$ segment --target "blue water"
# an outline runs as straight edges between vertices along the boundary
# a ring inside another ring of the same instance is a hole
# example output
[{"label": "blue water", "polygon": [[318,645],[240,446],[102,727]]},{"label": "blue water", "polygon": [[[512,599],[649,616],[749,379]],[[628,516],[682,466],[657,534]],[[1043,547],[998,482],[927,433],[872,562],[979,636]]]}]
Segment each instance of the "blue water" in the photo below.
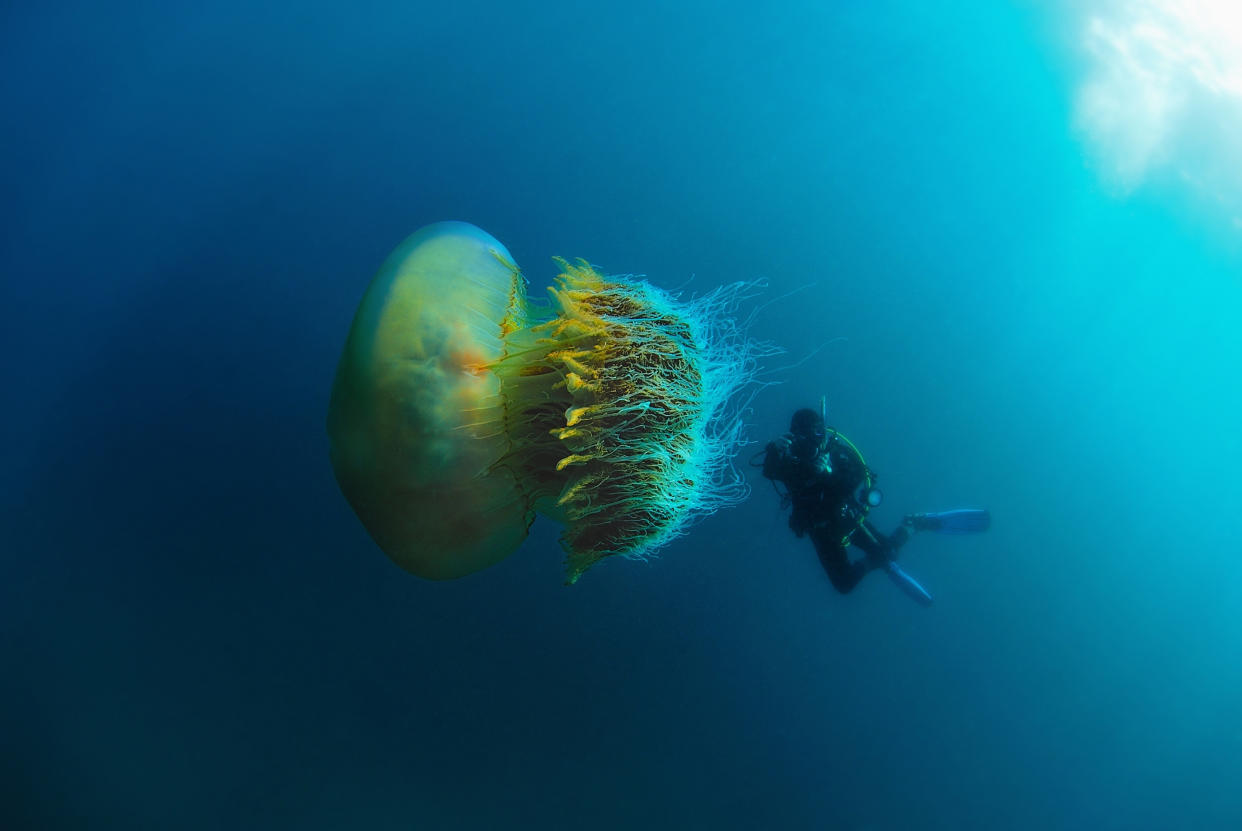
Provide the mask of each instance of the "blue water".
[{"label": "blue water", "polygon": [[[0,827],[19,829],[631,829],[1234,829],[1242,826],[1237,760],[1242,752],[1242,576],[1237,539],[1241,233],[1167,175],[1125,194],[1110,186],[1074,123],[1073,98],[1083,70],[1070,9],[1039,4],[808,3],[465,3],[19,4],[0,11],[0,99],[5,115],[0,246],[3,463],[0,478]],[[539,523],[522,550],[497,567],[454,583],[428,583],[399,571],[372,543],[334,484],[323,425],[332,375],[353,311],[374,269],[409,231],[442,218],[472,221],[505,242],[536,287],[549,283],[558,253],[690,293],[749,278],[769,284],[752,332],[785,348],[755,405],[749,434],[759,443],[785,429],[790,411],[828,396],[830,420],[862,448],[888,497],[874,518],[889,528],[907,511],[988,504],[995,524],[983,537],[916,537],[902,561],[938,598],[927,611],[878,575],[839,597],[759,476],[749,502],[707,519],[652,563],[606,562],[566,589],[553,527]]]}]

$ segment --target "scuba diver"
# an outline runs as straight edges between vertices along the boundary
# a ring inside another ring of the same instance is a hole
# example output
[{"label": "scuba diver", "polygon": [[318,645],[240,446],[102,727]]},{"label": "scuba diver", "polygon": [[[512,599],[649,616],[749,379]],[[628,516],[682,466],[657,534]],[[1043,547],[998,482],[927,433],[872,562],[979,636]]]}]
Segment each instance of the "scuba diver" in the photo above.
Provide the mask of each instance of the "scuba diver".
[{"label": "scuba diver", "polygon": [[[805,407],[793,413],[789,433],[767,444],[761,470],[766,478],[783,485],[782,508],[792,508],[788,525],[799,538],[809,534],[823,568],[839,593],[849,593],[866,574],[875,569],[883,569],[904,592],[923,605],[932,605],[932,595],[895,563],[899,551],[914,532],[925,531],[954,534],[983,532],[991,525],[987,510],[963,509],[934,513],[909,514],[889,536],[882,533],[866,518],[870,510],[880,504],[882,497],[874,482],[875,477],[855,445],[841,433],[826,426],[823,400],[819,412]],[[852,561],[847,552],[852,544],[865,555]]]}]

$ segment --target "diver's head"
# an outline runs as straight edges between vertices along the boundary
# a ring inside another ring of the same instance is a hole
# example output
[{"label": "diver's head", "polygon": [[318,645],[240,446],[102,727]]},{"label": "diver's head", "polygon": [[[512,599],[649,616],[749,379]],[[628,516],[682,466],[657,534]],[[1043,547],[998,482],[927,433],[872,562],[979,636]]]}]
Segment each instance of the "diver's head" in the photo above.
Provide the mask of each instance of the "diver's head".
[{"label": "diver's head", "polygon": [[793,437],[795,453],[799,456],[813,455],[820,449],[826,434],[826,427],[823,419],[819,412],[808,408],[804,408],[796,411],[791,418],[790,431]]}]

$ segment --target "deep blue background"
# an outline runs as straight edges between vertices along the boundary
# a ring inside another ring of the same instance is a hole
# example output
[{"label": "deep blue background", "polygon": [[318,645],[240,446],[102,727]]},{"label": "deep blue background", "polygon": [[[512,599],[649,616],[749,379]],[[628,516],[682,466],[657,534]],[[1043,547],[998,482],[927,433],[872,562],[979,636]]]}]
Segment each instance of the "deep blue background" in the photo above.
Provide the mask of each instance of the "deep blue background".
[{"label": "deep blue background", "polygon": [[[6,828],[825,828],[858,829],[1238,828],[1242,823],[1236,764],[1242,749],[1242,567],[1238,563],[1239,245],[1168,181],[1121,200],[1104,192],[1070,126],[1078,62],[1054,6],[892,2],[640,3],[227,3],[29,4],[0,11],[0,100],[5,116],[0,237],[3,463],[0,467],[0,825]],[[794,540],[762,479],[749,503],[709,519],[652,563],[608,562],[564,589],[554,528],[543,526],[503,565],[461,581],[435,585],[401,573],[375,548],[334,486],[323,425],[332,373],[353,311],[374,269],[406,233],[441,218],[473,221],[505,242],[537,288],[549,282],[555,253],[691,291],[761,277],[780,300],[759,313],[753,333],[788,349],[753,412],[754,440],[783,430],[790,410],[828,396],[832,421],[860,445],[885,486],[882,526],[911,510],[988,503],[996,524],[984,538],[918,537],[904,559],[939,599],[923,611],[878,577],[836,597],[805,540]]]}]

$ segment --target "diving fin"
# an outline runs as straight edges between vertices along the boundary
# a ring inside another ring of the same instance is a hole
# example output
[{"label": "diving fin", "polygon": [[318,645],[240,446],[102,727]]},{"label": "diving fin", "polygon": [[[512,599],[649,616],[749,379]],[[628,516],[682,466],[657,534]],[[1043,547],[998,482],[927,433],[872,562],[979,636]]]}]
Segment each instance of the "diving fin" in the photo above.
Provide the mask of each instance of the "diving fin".
[{"label": "diving fin", "polygon": [[985,532],[990,526],[990,512],[985,509],[958,509],[940,512],[913,514],[906,518],[906,524],[911,526],[914,530],[950,534],[967,534]]},{"label": "diving fin", "polygon": [[893,581],[901,589],[914,600],[925,607],[933,605],[933,599],[929,592],[916,580],[897,565],[895,561],[889,560],[884,567],[886,572]]}]

